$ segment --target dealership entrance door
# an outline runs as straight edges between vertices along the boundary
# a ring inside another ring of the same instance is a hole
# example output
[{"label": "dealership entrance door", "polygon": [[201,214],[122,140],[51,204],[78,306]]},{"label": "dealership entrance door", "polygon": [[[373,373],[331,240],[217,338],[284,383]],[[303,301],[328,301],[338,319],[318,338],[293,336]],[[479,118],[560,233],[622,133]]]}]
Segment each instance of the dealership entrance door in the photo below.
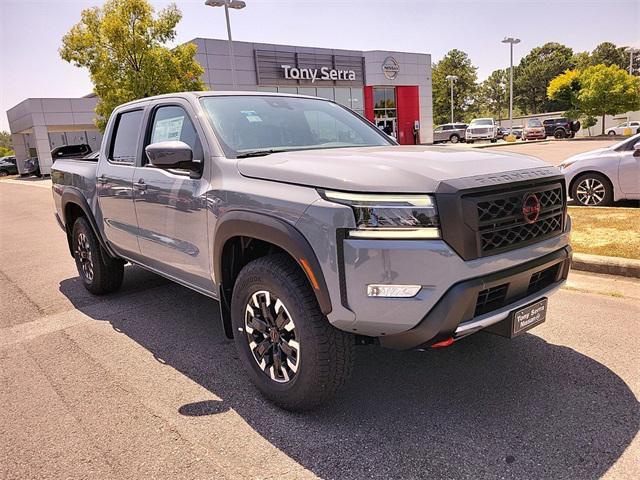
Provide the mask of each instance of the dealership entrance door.
[{"label": "dealership entrance door", "polygon": [[397,118],[391,118],[385,117],[387,118],[376,118],[376,125],[379,129],[383,131],[388,135],[392,136],[397,139]]}]

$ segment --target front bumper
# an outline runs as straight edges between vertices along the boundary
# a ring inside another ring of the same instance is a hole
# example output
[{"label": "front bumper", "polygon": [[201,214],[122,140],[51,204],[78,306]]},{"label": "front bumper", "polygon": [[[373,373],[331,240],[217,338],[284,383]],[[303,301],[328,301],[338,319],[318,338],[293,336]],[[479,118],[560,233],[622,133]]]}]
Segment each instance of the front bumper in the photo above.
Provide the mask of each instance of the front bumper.
[{"label": "front bumper", "polygon": [[492,132],[486,133],[473,133],[467,132],[465,136],[466,140],[474,140],[491,139],[498,138],[496,134]]},{"label": "front bumper", "polygon": [[[420,322],[417,326],[408,331],[392,335],[380,337],[380,342],[383,347],[405,350],[420,348],[447,338],[459,339],[506,319],[512,311],[549,295],[559,288],[566,280],[570,268],[572,253],[568,246],[551,254],[502,271],[460,282],[450,288],[447,292]],[[480,294],[506,285],[506,294],[500,306],[484,314],[477,314],[478,300]],[[538,289],[531,289],[532,279],[541,278],[546,272],[553,276]]]}]

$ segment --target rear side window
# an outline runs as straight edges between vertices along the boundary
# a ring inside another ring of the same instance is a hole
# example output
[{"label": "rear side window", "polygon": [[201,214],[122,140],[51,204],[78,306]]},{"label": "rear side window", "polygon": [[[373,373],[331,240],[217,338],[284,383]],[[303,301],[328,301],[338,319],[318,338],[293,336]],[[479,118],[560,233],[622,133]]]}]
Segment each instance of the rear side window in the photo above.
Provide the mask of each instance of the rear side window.
[{"label": "rear side window", "polygon": [[137,111],[126,112],[119,115],[116,121],[116,125],[114,130],[111,153],[109,156],[110,161],[120,164],[131,165],[135,164],[137,153],[137,147],[143,115],[143,110],[135,110]]}]

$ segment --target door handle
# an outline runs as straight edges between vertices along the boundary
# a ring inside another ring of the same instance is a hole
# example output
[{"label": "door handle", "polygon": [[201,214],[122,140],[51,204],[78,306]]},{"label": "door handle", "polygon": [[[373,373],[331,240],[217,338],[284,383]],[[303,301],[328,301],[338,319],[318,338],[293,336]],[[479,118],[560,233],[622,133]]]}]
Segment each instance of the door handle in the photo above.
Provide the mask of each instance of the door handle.
[{"label": "door handle", "polygon": [[104,184],[108,183],[108,179],[106,178],[104,174],[103,175],[97,178],[98,183],[103,184]]},{"label": "door handle", "polygon": [[147,186],[142,178],[137,182],[133,183],[133,188],[139,190],[146,190],[147,188]]}]

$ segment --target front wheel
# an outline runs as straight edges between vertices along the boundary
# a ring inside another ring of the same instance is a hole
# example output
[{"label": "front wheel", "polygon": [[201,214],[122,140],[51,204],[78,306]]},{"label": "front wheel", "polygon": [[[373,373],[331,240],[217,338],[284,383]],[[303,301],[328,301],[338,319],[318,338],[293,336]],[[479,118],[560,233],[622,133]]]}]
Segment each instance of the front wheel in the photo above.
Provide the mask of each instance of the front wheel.
[{"label": "front wheel", "polygon": [[0,170],[0,177],[3,177],[8,176],[8,172],[4,170]]},{"label": "front wheel", "polygon": [[495,139],[491,139],[491,143],[496,143],[497,142],[497,138],[493,138]]},{"label": "front wheel", "polygon": [[604,176],[597,173],[587,173],[578,177],[574,182],[572,189],[572,198],[582,206],[603,206],[610,205],[613,201],[613,191],[610,181]]},{"label": "front wheel", "polygon": [[118,259],[111,258],[101,247],[95,234],[87,221],[84,217],[80,217],[74,222],[72,233],[72,241],[73,253],[79,275],[86,289],[96,295],[102,295],[116,291],[122,285],[124,273],[124,262]]},{"label": "front wheel", "polygon": [[314,408],[330,400],[347,381],[352,371],[355,343],[352,336],[331,326],[321,311],[306,278],[293,260],[283,253],[257,259],[246,265],[239,274],[234,287],[231,308],[235,344],[242,362],[256,387],[272,402],[288,410],[306,410]]},{"label": "front wheel", "polygon": [[564,139],[566,136],[565,130],[559,129],[554,132],[554,138],[559,139]]}]

